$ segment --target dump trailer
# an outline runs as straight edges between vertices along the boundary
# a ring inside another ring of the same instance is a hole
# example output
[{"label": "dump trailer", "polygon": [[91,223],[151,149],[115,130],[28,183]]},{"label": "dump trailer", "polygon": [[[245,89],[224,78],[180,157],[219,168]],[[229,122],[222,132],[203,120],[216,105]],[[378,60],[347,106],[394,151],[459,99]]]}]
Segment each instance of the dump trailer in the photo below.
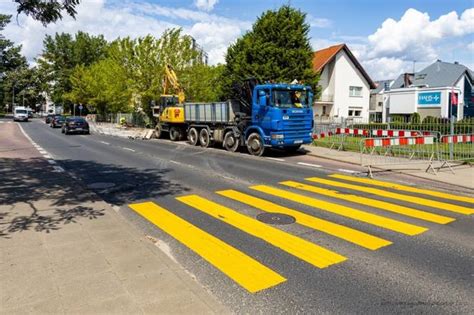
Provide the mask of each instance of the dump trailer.
[{"label": "dump trailer", "polygon": [[186,134],[189,142],[193,145],[199,145],[206,147],[215,144],[222,145],[226,150],[234,152],[241,146],[246,146],[250,154],[258,156],[262,155],[266,148],[277,148],[292,151],[298,150],[302,144],[312,143],[311,135],[313,126],[312,99],[313,94],[309,86],[290,84],[255,84],[249,83],[242,88],[238,99],[224,102],[202,103],[184,103],[184,124],[172,126],[172,129],[180,129],[179,134]]}]

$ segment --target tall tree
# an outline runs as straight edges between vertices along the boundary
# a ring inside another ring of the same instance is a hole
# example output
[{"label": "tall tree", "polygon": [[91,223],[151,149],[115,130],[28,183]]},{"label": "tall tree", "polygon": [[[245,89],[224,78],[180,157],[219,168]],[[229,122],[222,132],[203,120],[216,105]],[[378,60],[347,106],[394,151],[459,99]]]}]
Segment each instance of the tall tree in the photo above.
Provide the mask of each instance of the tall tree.
[{"label": "tall tree", "polygon": [[0,106],[3,110],[5,105],[11,103],[11,98],[10,96],[14,89],[18,89],[14,81],[17,78],[14,78],[13,73],[19,69],[23,69],[27,68],[27,62],[25,57],[21,55],[21,46],[17,46],[3,35],[3,31],[5,27],[11,20],[11,16],[0,14]]},{"label": "tall tree", "polygon": [[71,92],[72,88],[70,77],[76,66],[88,66],[97,61],[105,58],[108,44],[102,35],[97,36],[93,36],[83,32],[78,32],[73,38],[70,34],[63,33],[59,34],[57,32],[54,37],[49,35],[46,36],[43,42],[43,52],[37,59],[39,70],[42,71],[48,83],[48,92],[53,102],[68,105],[70,108],[73,104],[65,98],[65,94]]},{"label": "tall tree", "polygon": [[45,26],[50,23],[55,22],[63,17],[63,10],[74,19],[77,13],[76,10],[76,6],[80,4],[80,0],[13,0],[18,4],[17,9],[17,14],[25,14],[32,17],[32,18],[41,22]]},{"label": "tall tree", "polygon": [[275,11],[269,10],[262,14],[254,24],[251,30],[229,47],[226,56],[226,65],[223,75],[224,89],[226,96],[232,97],[232,84],[252,77],[265,81],[291,82],[296,79],[315,88],[319,77],[312,69],[313,52],[309,40],[309,24],[305,23],[306,14],[287,5],[286,5]]}]

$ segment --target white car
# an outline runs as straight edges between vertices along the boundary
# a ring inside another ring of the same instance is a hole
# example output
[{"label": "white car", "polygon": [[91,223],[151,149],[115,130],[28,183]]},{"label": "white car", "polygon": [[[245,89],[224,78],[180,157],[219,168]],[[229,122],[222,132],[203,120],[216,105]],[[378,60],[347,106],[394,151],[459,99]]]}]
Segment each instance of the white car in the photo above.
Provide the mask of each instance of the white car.
[{"label": "white car", "polygon": [[16,121],[28,121],[28,111],[26,108],[22,107],[17,107],[14,109],[13,120]]}]

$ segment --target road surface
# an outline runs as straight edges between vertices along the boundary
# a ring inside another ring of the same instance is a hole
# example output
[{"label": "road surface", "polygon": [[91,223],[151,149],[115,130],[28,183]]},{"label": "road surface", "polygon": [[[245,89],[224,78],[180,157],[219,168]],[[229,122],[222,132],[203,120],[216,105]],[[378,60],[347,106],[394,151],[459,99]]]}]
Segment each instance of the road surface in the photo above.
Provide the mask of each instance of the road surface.
[{"label": "road surface", "polygon": [[472,192],[402,176],[381,175],[382,182],[365,181],[358,173],[361,168],[299,154],[289,156],[276,152],[260,159],[242,153],[232,154],[219,149],[207,149],[161,140],[142,141],[99,135],[65,135],[38,120],[21,124],[26,133],[64,170],[76,176],[120,212],[231,310],[237,313],[397,313],[401,312],[448,313],[471,313],[474,309],[474,228]]}]

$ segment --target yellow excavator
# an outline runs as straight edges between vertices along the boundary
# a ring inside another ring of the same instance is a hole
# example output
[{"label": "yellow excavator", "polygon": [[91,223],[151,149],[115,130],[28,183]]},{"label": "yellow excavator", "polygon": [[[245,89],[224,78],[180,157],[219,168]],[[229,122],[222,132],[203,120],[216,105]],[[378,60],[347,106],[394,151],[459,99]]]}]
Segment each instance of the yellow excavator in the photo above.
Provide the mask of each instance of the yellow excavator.
[{"label": "yellow excavator", "polygon": [[[163,134],[163,132],[169,132],[170,138],[173,141],[181,140],[185,136],[184,113],[184,109],[183,104],[185,100],[185,96],[184,91],[178,80],[177,76],[171,65],[166,64],[164,69],[163,86],[163,93],[160,97],[160,101],[158,106],[153,106],[153,116],[158,118],[158,121],[155,130],[156,137],[160,138]],[[177,94],[167,94],[171,88]]]}]

